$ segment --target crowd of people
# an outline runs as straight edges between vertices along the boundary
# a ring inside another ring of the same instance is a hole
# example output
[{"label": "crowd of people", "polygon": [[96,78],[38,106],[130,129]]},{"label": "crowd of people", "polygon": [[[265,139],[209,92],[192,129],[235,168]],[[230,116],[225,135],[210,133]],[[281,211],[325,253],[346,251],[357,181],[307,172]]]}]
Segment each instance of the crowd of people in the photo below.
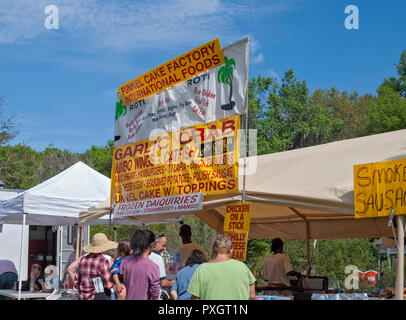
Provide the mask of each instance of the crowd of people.
[{"label": "crowd of people", "polygon": [[[79,300],[235,300],[255,299],[255,285],[256,279],[245,263],[232,259],[232,242],[228,236],[220,235],[216,238],[212,246],[212,259],[208,261],[208,255],[202,247],[191,241],[192,232],[190,226],[183,224],[180,229],[179,234],[182,240],[182,246],[176,251],[177,255],[176,261],[179,266],[174,280],[168,280],[167,275],[169,259],[165,258],[167,243],[165,235],[161,233],[155,234],[149,230],[136,230],[130,239],[122,239],[118,243],[110,240],[102,233],[95,234],[90,244],[84,247],[76,260],[76,251],[72,252],[66,265],[62,279],[64,286],[69,283],[79,291]],[[272,253],[264,262],[264,278],[266,282],[289,286],[289,276],[301,276],[294,271],[288,257],[283,254],[283,241],[278,238],[273,240],[271,248]],[[56,266],[46,266],[44,276],[40,265],[34,264],[31,268],[30,276],[28,280],[35,291],[51,292],[60,287]],[[0,288],[11,288],[17,280],[17,272],[13,264],[4,260],[0,260]],[[111,250],[116,250],[116,256],[114,260],[110,255]],[[75,249],[77,244],[75,239],[74,244]]]}]

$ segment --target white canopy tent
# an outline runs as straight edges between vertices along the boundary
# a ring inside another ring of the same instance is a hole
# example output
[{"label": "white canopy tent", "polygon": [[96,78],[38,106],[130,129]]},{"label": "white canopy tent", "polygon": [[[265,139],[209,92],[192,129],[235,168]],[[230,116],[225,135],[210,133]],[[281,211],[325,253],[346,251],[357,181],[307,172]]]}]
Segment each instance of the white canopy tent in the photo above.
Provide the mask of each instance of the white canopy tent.
[{"label": "white canopy tent", "polygon": [[[110,188],[110,179],[81,162],[77,163],[55,176],[30,189],[27,190],[11,198],[0,201],[0,223],[11,224],[22,224],[23,230],[26,225],[41,225],[54,226],[73,225],[78,223],[79,212],[89,207],[98,203],[109,196]],[[21,275],[21,271],[22,251],[20,251],[20,259],[19,274]],[[20,276],[19,285],[19,297],[21,293],[21,281],[22,277]],[[24,231],[22,234],[21,244],[24,244]]]},{"label": "white canopy tent", "polygon": [[79,212],[104,200],[109,196],[110,188],[110,179],[91,168],[82,162],[78,162],[62,172],[32,188],[25,191],[12,198],[4,200],[0,200],[0,223],[15,224],[21,224],[25,213],[26,217],[26,224],[31,225],[53,225],[57,226],[68,225],[73,225],[78,223]]}]

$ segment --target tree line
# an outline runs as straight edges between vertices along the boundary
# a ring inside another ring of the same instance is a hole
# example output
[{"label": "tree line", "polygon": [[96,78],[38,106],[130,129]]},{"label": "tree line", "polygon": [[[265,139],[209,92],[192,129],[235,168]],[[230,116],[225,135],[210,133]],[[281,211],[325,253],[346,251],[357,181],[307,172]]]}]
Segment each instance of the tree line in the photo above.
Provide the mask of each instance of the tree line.
[{"label": "tree line", "polygon": [[[258,155],[284,151],[406,128],[406,50],[404,50],[395,66],[397,76],[385,78],[374,94],[369,93],[361,95],[356,91],[351,92],[341,91],[334,87],[327,89],[320,89],[310,92],[305,80],[298,80],[292,69],[286,71],[282,79],[259,76],[249,81],[248,100],[248,129],[257,129],[257,149]],[[9,145],[18,132],[15,119],[4,117],[4,99],[0,99],[0,159],[1,179],[7,189],[28,189],[50,178],[79,161],[81,161],[110,178],[113,149],[113,140],[108,141],[104,146],[92,146],[83,153],[76,153],[50,145],[42,151],[36,151],[26,144]],[[364,271],[371,269],[377,270],[378,252],[377,244],[370,239],[345,239],[341,240],[318,240],[312,266],[317,274],[329,276],[330,284],[343,286],[345,277],[344,270],[346,265],[352,264]],[[261,240],[250,239],[248,245],[247,263],[252,269],[260,273],[263,267],[263,261],[269,253],[271,239]],[[185,216],[185,222],[191,225],[193,232],[193,240],[203,246],[207,252],[211,252],[211,244],[217,233],[198,218],[191,216]],[[306,255],[305,242],[300,240],[286,240],[285,251],[289,256],[295,269],[299,271],[305,271]],[[171,223],[149,226],[153,231],[167,234],[169,252],[173,251],[180,246],[179,223]],[[129,238],[137,226],[116,226],[117,239]],[[394,271],[389,266],[389,262],[384,260],[385,274],[382,285],[393,285]],[[91,226],[91,233],[107,232],[107,226]]]}]

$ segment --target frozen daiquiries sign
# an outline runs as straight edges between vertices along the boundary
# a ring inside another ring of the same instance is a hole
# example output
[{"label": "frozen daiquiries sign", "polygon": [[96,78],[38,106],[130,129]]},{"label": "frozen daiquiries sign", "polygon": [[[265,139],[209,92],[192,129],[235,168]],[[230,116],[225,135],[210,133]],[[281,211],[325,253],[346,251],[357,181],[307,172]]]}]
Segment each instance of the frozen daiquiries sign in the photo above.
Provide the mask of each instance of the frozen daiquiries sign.
[{"label": "frozen daiquiries sign", "polygon": [[[210,42],[176,58],[120,86],[117,95],[115,122],[115,137],[113,159],[111,200],[112,204],[133,203],[150,199],[175,197],[200,193],[204,195],[234,192],[238,192],[238,170],[239,146],[238,131],[240,127],[240,114],[246,111],[247,103],[246,99],[248,87],[249,39],[244,39],[221,50],[218,39]],[[143,213],[132,211],[135,215]],[[175,212],[173,209],[164,212]]]},{"label": "frozen daiquiries sign", "polygon": [[114,218],[120,217],[140,215],[155,214],[163,213],[180,212],[185,212],[198,210],[202,210],[202,194],[201,193],[197,194],[183,195],[175,196],[158,198],[125,203],[117,204],[114,209]]}]

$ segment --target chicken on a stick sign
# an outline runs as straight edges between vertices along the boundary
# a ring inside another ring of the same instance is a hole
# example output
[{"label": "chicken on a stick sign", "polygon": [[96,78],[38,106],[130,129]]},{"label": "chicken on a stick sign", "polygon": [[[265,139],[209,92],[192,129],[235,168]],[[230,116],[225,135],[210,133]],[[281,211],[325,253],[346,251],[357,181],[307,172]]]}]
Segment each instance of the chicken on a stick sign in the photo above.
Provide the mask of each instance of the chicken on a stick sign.
[{"label": "chicken on a stick sign", "polygon": [[226,213],[224,219],[224,232],[226,232],[232,241],[233,250],[231,258],[241,261],[245,261],[246,258],[248,235],[250,227],[250,222],[251,208],[252,204],[249,202],[242,202],[240,203],[232,203],[226,205]]}]

